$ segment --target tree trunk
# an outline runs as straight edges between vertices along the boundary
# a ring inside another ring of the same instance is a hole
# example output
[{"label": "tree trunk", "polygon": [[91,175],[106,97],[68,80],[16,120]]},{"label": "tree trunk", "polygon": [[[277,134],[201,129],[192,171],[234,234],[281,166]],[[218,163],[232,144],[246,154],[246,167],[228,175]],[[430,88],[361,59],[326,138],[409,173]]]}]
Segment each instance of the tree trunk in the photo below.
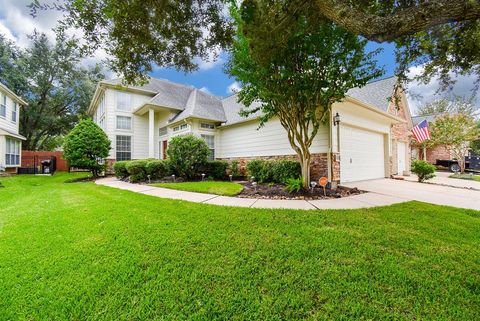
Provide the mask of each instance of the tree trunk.
[{"label": "tree trunk", "polygon": [[311,155],[309,155],[302,158],[300,157],[301,170],[303,182],[303,186],[307,189],[310,188],[310,171],[311,159]]}]

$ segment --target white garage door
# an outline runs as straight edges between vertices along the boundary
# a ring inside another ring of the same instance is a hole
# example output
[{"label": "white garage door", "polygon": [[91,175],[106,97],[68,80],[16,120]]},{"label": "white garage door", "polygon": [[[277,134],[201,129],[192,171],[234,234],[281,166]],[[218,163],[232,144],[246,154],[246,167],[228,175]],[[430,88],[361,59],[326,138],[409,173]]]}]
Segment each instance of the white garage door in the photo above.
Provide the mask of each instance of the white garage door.
[{"label": "white garage door", "polygon": [[385,168],[384,135],[366,130],[345,126],[341,126],[340,141],[340,160],[341,182],[348,182],[380,178],[385,177]]}]

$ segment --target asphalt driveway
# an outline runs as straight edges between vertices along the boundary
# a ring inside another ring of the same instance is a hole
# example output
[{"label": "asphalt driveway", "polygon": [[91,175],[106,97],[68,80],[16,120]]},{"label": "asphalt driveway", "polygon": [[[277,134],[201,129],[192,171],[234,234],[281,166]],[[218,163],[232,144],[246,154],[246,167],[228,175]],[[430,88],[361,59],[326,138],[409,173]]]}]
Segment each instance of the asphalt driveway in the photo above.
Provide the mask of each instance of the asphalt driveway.
[{"label": "asphalt driveway", "polygon": [[342,184],[345,186],[352,187],[356,187],[360,189],[391,197],[396,197],[407,201],[414,200],[441,205],[444,205],[470,209],[480,210],[480,191],[476,190],[431,184],[427,184],[415,182],[389,179],[381,179],[377,180],[373,180],[350,183]]}]

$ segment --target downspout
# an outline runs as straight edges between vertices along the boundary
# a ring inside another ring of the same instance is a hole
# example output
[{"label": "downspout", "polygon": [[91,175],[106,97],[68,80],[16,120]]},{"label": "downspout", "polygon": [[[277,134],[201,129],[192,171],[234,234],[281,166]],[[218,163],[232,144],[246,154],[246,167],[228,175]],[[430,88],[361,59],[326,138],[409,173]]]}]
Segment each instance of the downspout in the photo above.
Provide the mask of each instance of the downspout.
[{"label": "downspout", "polygon": [[328,145],[327,162],[328,182],[332,182],[333,175],[332,156],[333,146],[332,123],[333,119],[332,115],[333,113],[331,108],[329,112],[329,116],[328,127],[329,127],[328,134],[329,134],[328,141],[329,139]]}]

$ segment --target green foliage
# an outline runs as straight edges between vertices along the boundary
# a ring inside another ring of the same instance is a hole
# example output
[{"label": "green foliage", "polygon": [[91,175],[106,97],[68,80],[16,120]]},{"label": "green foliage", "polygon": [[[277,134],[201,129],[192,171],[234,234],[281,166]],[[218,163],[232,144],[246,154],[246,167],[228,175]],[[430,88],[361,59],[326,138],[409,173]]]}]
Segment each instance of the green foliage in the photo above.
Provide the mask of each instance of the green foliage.
[{"label": "green foliage", "polygon": [[[470,143],[470,147],[472,150],[476,155],[480,155],[480,136],[478,139],[473,141]],[[480,133],[480,121],[478,121],[477,124],[477,128]]]},{"label": "green foliage", "polygon": [[119,178],[123,179],[129,176],[129,174],[126,168],[126,165],[131,161],[116,161],[113,166],[113,169],[116,177]]},{"label": "green foliage", "polygon": [[300,176],[300,178],[290,178],[286,180],[286,185],[285,189],[290,193],[298,192],[302,189],[303,185],[303,180]]},{"label": "green foliage", "polygon": [[436,170],[435,166],[425,161],[421,160],[413,160],[412,163],[411,171],[417,175],[418,176],[418,180],[419,182],[423,182],[430,179],[435,177],[435,170]]},{"label": "green foliage", "polygon": [[167,150],[167,154],[173,171],[179,176],[189,179],[193,178],[201,167],[207,163],[208,157],[211,154],[208,146],[203,139],[200,138],[193,135],[184,135],[182,136],[176,136],[171,139]]},{"label": "green foliage", "polygon": [[475,117],[478,113],[480,107],[475,104],[475,96],[471,96],[471,97],[467,99],[460,96],[456,96],[452,99],[447,99],[443,98],[429,102],[419,107],[417,111],[417,115],[423,116],[428,115],[438,115],[447,113],[452,114],[462,114]]},{"label": "green foliage", "polygon": [[136,182],[143,181],[147,180],[147,165],[148,161],[146,160],[132,160],[134,161],[130,161],[126,164],[126,168],[128,172],[130,182],[134,183]]},{"label": "green foliage", "polygon": [[222,180],[226,178],[227,173],[227,169],[229,165],[227,161],[222,161],[219,160],[215,161],[210,161],[206,162],[203,166],[202,165],[199,173],[197,170],[197,175],[204,173],[207,177],[211,177],[214,179],[218,180]]},{"label": "green foliage", "polygon": [[301,175],[301,168],[299,163],[295,161],[283,160],[265,161],[267,160],[252,160],[247,163],[247,170],[250,176],[254,176],[256,181],[262,183],[269,182],[282,183],[286,183],[288,179],[293,178],[299,178]]},{"label": "green foliage", "polygon": [[233,178],[237,178],[240,177],[240,173],[239,162],[235,160],[234,160],[230,162],[229,167],[229,175],[232,175]]},{"label": "green foliage", "polygon": [[93,177],[98,177],[99,173],[103,171],[106,166],[102,163],[109,154],[111,143],[104,131],[90,119],[84,119],[77,124],[65,138],[63,147],[64,151],[64,158],[69,162],[70,166],[90,170],[92,173]]},{"label": "green foliage", "polygon": [[152,179],[162,179],[167,176],[171,175],[171,169],[170,162],[167,160],[148,160],[146,164],[146,166],[145,170],[147,175],[150,175],[151,180]]},{"label": "green foliage", "polygon": [[18,95],[24,98],[29,105],[21,108],[20,115],[20,132],[27,138],[22,144],[24,149],[33,150],[52,150],[62,145],[62,137],[68,133],[85,113],[92,99],[97,83],[104,78],[100,68],[96,67],[88,69],[83,68],[80,62],[82,57],[76,40],[59,33],[54,43],[51,43],[45,34],[33,32],[28,49],[22,49],[8,42],[0,34],[0,81],[6,85]]}]

